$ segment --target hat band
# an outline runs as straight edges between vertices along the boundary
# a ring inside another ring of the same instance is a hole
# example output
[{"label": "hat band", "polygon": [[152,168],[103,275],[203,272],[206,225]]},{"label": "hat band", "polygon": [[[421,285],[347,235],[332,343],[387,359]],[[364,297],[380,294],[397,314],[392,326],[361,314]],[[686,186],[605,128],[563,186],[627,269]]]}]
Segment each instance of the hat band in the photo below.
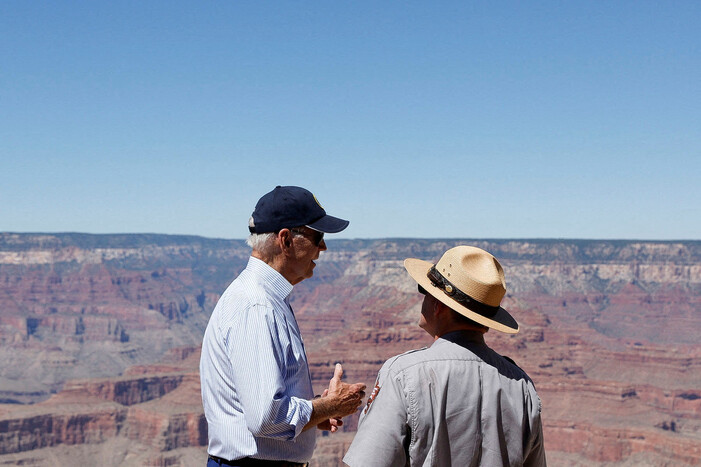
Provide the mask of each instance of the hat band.
[{"label": "hat band", "polygon": [[498,311],[500,307],[489,306],[476,300],[463,292],[456,287],[449,281],[433,266],[428,272],[427,276],[434,286],[440,288],[443,292],[461,305],[482,316],[488,318],[492,318]]}]

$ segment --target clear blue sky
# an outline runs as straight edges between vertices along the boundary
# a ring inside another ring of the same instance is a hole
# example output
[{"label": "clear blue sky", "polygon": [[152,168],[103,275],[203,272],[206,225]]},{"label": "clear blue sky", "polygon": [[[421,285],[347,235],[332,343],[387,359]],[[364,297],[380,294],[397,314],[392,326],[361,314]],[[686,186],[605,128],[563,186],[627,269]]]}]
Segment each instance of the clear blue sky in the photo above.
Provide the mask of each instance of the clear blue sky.
[{"label": "clear blue sky", "polygon": [[247,220],[258,198],[278,184],[306,186],[331,213],[352,221],[340,238],[419,237],[701,239],[701,1],[565,1],[541,2],[445,1],[346,2],[142,1],[1,1],[0,6],[0,231],[188,234],[226,238],[245,238]]}]

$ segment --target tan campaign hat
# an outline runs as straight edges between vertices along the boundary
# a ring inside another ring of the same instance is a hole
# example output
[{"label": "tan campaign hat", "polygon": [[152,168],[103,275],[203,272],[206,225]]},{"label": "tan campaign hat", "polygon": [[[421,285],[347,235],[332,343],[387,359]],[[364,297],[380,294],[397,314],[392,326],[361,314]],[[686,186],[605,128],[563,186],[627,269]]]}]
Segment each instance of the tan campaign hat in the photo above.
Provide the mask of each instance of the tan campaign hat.
[{"label": "tan campaign hat", "polygon": [[519,325],[511,315],[500,306],[502,299],[506,292],[506,285],[503,269],[496,258],[480,248],[469,246],[459,246],[446,251],[436,264],[410,257],[404,261],[404,266],[412,278],[427,292],[450,308],[472,320],[490,328],[503,332],[513,334],[519,332]]}]

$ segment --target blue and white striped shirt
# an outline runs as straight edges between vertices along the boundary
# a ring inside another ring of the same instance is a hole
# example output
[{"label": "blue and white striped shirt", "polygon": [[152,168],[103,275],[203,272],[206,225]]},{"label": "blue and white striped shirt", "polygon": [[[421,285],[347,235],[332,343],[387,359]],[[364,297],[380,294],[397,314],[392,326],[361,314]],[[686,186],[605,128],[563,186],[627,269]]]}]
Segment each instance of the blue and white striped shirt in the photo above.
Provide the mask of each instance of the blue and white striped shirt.
[{"label": "blue and white striped shirt", "polygon": [[247,457],[298,462],[308,462],[312,456],[316,441],[315,429],[301,431],[311,418],[313,392],[307,360],[299,328],[289,304],[289,296],[293,287],[282,275],[262,261],[251,257],[245,270],[230,284],[218,302],[211,316],[204,335],[200,365],[201,390],[205,415],[208,423],[209,454],[229,460]]}]

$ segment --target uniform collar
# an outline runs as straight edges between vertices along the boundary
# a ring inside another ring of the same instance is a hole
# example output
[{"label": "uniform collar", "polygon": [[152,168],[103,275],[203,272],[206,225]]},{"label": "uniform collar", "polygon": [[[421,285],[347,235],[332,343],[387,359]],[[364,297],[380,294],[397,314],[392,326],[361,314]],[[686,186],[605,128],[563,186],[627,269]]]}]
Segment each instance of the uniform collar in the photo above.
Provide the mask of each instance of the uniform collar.
[{"label": "uniform collar", "polygon": [[466,330],[458,330],[449,332],[439,337],[436,341],[436,343],[442,340],[452,342],[457,344],[462,345],[469,342],[484,345],[486,345],[484,338],[484,334],[478,331]]}]

